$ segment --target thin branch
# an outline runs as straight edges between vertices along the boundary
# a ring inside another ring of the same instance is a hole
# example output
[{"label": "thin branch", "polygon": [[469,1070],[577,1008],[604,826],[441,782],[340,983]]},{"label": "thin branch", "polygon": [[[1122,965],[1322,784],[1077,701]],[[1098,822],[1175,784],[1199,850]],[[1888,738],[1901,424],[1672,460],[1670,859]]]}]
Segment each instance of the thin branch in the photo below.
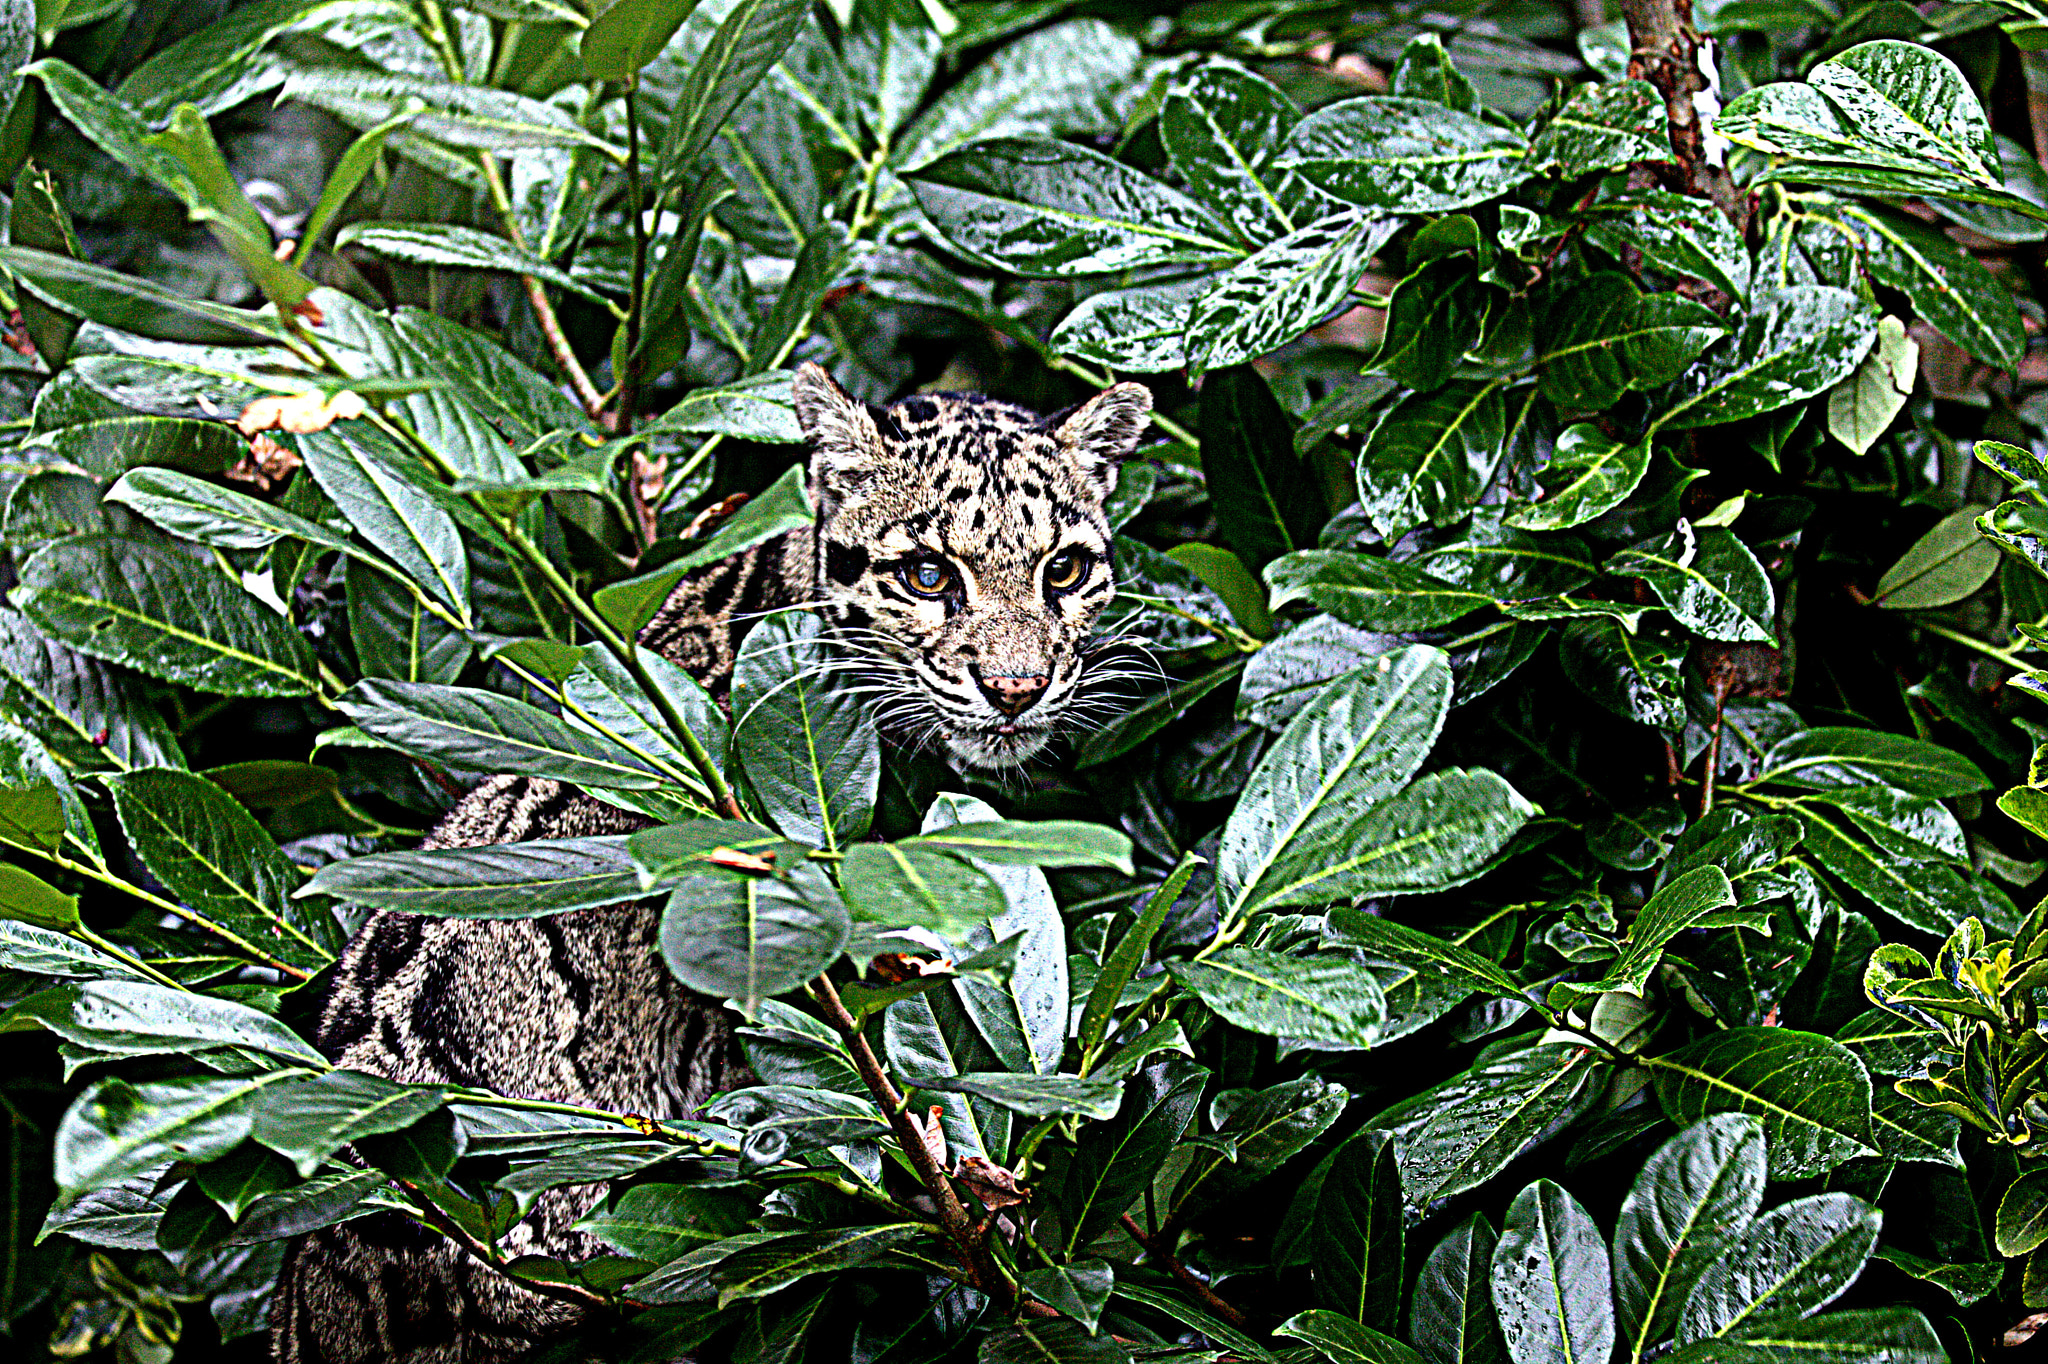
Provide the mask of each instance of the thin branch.
[{"label": "thin branch", "polygon": [[858,1073],[887,1119],[903,1151],[937,1208],[942,1232],[976,1289],[987,1295],[1006,1313],[1018,1300],[1014,1284],[998,1268],[984,1243],[984,1230],[978,1229],[909,1115],[905,1096],[894,1087],[862,1032],[860,1024],[845,1007],[830,979],[822,974],[811,983],[811,992],[824,1011],[826,1022],[845,1039]]},{"label": "thin branch", "polygon": [[1170,1241],[1146,1232],[1132,1217],[1125,1213],[1120,1219],[1122,1226],[1153,1258],[1166,1267],[1175,1279],[1192,1292],[1215,1315],[1230,1325],[1241,1330],[1247,1326],[1247,1319],[1242,1312],[1216,1294],[1210,1287],[1183,1264],[1169,1247]]},{"label": "thin branch", "polygon": [[399,1184],[413,1196],[414,1207],[419,1217],[458,1245],[474,1259],[513,1283],[546,1297],[581,1307],[609,1309],[617,1305],[636,1306],[642,1305],[623,1298],[617,1302],[582,1285],[525,1279],[511,1274],[492,1247],[470,1233],[423,1194],[415,1183],[399,1180]]},{"label": "thin branch", "polygon": [[1701,69],[1702,54],[1712,52],[1709,43],[1693,25],[1693,0],[1620,0],[1632,47],[1627,76],[1648,80],[1664,96],[1669,136],[1676,161],[1662,177],[1670,189],[1714,201],[1738,227],[1742,226],[1741,196],[1724,167],[1712,163],[1707,156],[1706,133],[1694,98],[1707,89],[1708,81]]}]

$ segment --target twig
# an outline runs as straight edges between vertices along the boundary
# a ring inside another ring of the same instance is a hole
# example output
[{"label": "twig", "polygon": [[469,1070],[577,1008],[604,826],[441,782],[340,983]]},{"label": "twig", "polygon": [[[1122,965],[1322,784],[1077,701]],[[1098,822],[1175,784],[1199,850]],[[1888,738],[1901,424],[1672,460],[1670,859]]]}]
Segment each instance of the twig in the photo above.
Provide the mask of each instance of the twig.
[{"label": "twig", "polygon": [[1183,1264],[1168,1247],[1170,1241],[1146,1232],[1129,1214],[1123,1214],[1120,1219],[1122,1226],[1146,1251],[1167,1268],[1174,1278],[1196,1295],[1210,1311],[1230,1325],[1241,1330],[1248,1325],[1244,1314],[1219,1296],[1204,1282]]},{"label": "twig", "polygon": [[463,1228],[422,1193],[416,1184],[399,1179],[399,1184],[412,1195],[415,1208],[420,1218],[453,1241],[475,1259],[510,1281],[546,1297],[587,1308],[611,1308],[618,1305],[637,1306],[642,1305],[623,1298],[617,1302],[581,1285],[524,1279],[511,1274],[494,1249]]},{"label": "twig", "polygon": [[540,281],[532,276],[520,276],[528,298],[552,354],[567,376],[585,412],[593,418],[598,416],[606,404],[606,395],[600,393],[576,356]]},{"label": "twig", "polygon": [[907,1101],[889,1079],[862,1032],[859,1022],[848,1012],[829,978],[821,974],[811,984],[811,992],[823,1009],[827,1023],[845,1039],[858,1073],[885,1115],[905,1155],[935,1202],[943,1235],[975,1286],[1006,1312],[1018,1301],[1014,1284],[997,1267],[975,1225],[908,1113]]}]

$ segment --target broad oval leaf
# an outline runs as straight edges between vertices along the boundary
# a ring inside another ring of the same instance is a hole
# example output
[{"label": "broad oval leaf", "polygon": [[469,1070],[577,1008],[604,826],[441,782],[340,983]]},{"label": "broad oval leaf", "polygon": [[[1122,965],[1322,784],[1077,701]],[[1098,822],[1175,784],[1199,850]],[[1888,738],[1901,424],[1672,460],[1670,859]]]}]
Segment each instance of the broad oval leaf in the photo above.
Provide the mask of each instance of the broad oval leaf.
[{"label": "broad oval leaf", "polygon": [[406,753],[463,768],[508,771],[589,787],[644,791],[664,785],[662,776],[624,747],[575,728],[536,707],[482,689],[371,679],[357,682],[336,703],[358,727]]},{"label": "broad oval leaf", "polygon": [[1367,96],[1330,105],[1305,118],[1293,129],[1274,165],[1296,170],[1312,183],[1343,200],[1400,215],[1441,212],[1481,202],[1530,177],[1526,139],[1519,133],[1423,99]]},{"label": "broad oval leaf", "polygon": [[1852,1053],[1827,1037],[1785,1028],[1739,1027],[1713,1034],[1667,1055],[1644,1058],[1665,1111],[1675,1121],[1689,1124],[1716,1112],[1750,1113],[1763,1121],[1768,1144],[1770,1174],[1775,1178],[1794,1178],[1821,1173],[1849,1158],[1876,1153],[1870,1118],[1870,1078]]},{"label": "broad oval leaf", "polygon": [[1733,337],[1711,350],[1675,384],[1655,425],[1662,430],[1715,425],[1769,412],[1826,391],[1855,370],[1876,339],[1876,312],[1847,290],[1821,285],[1801,285],[1779,291],[1758,311],[1747,314]]},{"label": "broad oval leaf", "polygon": [[1776,601],[1770,581],[1747,547],[1723,526],[1697,530],[1682,521],[1677,532],[1659,545],[1638,545],[1611,558],[1605,566],[1609,573],[1643,578],[1680,623],[1705,638],[1736,642],[1773,643],[1775,636]]},{"label": "broad oval leaf", "polygon": [[1916,541],[1881,577],[1871,598],[1874,604],[1895,609],[1928,609],[1952,604],[1972,595],[1992,577],[1999,563],[1998,546],[1977,531],[1979,508],[1967,507],[1946,516]]},{"label": "broad oval leaf", "polygon": [[1517,1364],[1576,1364],[1607,1359],[1615,1342],[1613,1307],[1608,1293],[1609,1263],[1607,1251],[1589,1215],[1568,1193],[1550,1180],[1540,1180],[1524,1189],[1511,1204],[1493,1259],[1491,1279],[1495,1306],[1508,1355]]},{"label": "broad oval leaf", "polygon": [[1708,1263],[1686,1301],[1678,1323],[1677,1338],[1680,1344],[1709,1336],[1746,1336],[1752,1326],[1811,1314],[1849,1289],[1875,1247],[1882,1217],[1864,1201],[1843,1193],[1826,1193],[1798,1199],[1760,1215],[1729,1243],[1724,1254]]},{"label": "broad oval leaf", "polygon": [[800,842],[834,848],[863,836],[871,822],[880,779],[879,735],[871,712],[860,696],[831,685],[828,650],[818,618],[802,613],[772,617],[753,628],[747,635],[734,668],[732,690],[733,752],[773,825],[785,835]]},{"label": "broad oval leaf", "polygon": [[534,917],[640,898],[645,892],[624,836],[536,840],[513,844],[383,853],[328,863],[297,894],[322,894],[353,903],[444,917],[499,919]]},{"label": "broad oval leaf", "polygon": [[1630,1359],[1643,1359],[1651,1346],[1671,1335],[1693,1283],[1728,1253],[1735,1237],[1759,1208],[1767,1169],[1761,1122],[1746,1114],[1719,1114],[1694,1125],[1661,1146],[1643,1166],[1622,1206],[1613,1237],[1613,1269],[1621,1344]]},{"label": "broad oval leaf", "polygon": [[1377,980],[1361,966],[1338,954],[1294,956],[1239,946],[1205,959],[1167,962],[1167,969],[1176,981],[1231,1023],[1259,1035],[1324,1042],[1343,1047],[1370,1048],[1376,1040],[1378,1023],[1385,1018],[1385,1001]]},{"label": "broad oval leaf", "polygon": [[814,865],[800,864],[786,872],[769,875],[708,869],[683,875],[662,911],[660,949],[676,977],[698,993],[738,1000],[750,1018],[762,999],[790,991],[824,970],[841,953],[850,933],[850,919],[837,891]]}]

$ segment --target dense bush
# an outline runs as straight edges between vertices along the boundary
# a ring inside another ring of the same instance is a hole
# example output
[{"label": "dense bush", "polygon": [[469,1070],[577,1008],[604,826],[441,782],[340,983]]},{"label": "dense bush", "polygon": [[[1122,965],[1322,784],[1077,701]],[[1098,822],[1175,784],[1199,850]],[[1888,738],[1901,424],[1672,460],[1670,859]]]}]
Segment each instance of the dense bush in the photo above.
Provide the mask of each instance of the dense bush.
[{"label": "dense bush", "polygon": [[[2046,916],[2033,909],[2048,856],[2048,381],[2036,352],[2048,192],[2030,112],[2048,97],[2031,6],[1752,1],[1605,16],[1591,3],[1089,5],[677,0],[350,0],[9,0],[0,69],[27,68],[0,146],[12,184],[0,456],[8,608],[0,614],[0,965],[10,1208],[0,1319],[30,1349],[146,1360],[256,1353],[283,1237],[395,1209],[554,1295],[600,1306],[585,1344],[609,1358],[1122,1360],[1140,1356],[1391,1363],[1973,1359],[2048,1298]],[[875,402],[927,387],[981,389],[1051,410],[1132,374],[1153,386],[1160,435],[1119,481],[1116,632],[1146,640],[1160,666],[1113,716],[1021,774],[963,774],[887,735],[833,682],[801,612],[753,628],[728,717],[689,678],[627,644],[681,573],[808,521],[787,368],[810,357]],[[541,914],[665,895],[663,953],[689,986],[732,1000],[760,1083],[694,1116],[614,1114],[336,1071],[304,1040],[346,932],[374,907],[482,917]],[[662,822],[648,833],[523,850],[406,851],[477,776],[558,776]],[[576,1265],[508,1258],[493,1243],[543,1189],[613,1179],[589,1226],[619,1255]]]}]

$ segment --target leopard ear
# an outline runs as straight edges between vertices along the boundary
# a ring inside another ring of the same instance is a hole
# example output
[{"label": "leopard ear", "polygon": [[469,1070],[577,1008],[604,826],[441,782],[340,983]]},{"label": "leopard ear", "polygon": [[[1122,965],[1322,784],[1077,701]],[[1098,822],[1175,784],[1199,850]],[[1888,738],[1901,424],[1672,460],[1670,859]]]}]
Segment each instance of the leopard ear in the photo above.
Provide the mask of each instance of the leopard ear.
[{"label": "leopard ear", "polygon": [[812,361],[799,366],[793,385],[793,399],[799,425],[812,451],[811,470],[814,481],[826,491],[844,492],[858,486],[871,474],[884,453],[883,442],[869,407],[843,391],[824,368]]},{"label": "leopard ear", "polygon": [[1116,485],[1118,465],[1133,452],[1147,427],[1153,398],[1147,388],[1133,381],[1116,384],[1057,420],[1055,438],[1072,454],[1099,499],[1106,498]]}]

